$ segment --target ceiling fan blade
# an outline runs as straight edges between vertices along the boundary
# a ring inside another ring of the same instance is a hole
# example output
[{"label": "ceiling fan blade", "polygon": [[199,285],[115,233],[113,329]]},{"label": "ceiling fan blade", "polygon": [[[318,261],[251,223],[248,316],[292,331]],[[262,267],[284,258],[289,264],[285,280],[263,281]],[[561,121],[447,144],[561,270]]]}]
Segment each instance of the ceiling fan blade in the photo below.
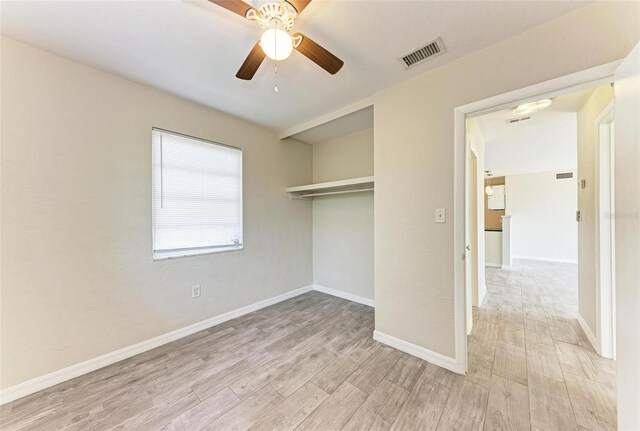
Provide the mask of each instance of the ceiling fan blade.
[{"label": "ceiling fan blade", "polygon": [[286,0],[287,2],[293,6],[296,10],[299,15],[308,5],[311,1],[312,0]]},{"label": "ceiling fan blade", "polygon": [[343,66],[344,62],[309,38],[301,33],[294,33],[293,38],[302,37],[300,44],[295,49],[313,61],[332,75],[338,72]]},{"label": "ceiling fan blade", "polygon": [[263,61],[265,57],[264,51],[263,51],[258,42],[256,43],[243,63],[236,75],[237,78],[245,80],[251,80],[260,66]]},{"label": "ceiling fan blade", "polygon": [[226,9],[244,17],[245,17],[249,10],[255,9],[250,5],[241,0],[208,0],[211,2]]}]

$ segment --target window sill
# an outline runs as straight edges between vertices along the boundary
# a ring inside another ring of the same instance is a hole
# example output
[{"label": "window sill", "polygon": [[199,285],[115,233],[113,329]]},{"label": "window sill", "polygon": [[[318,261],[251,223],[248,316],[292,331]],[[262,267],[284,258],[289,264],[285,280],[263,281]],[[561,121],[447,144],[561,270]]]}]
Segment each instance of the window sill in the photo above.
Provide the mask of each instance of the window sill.
[{"label": "window sill", "polygon": [[218,247],[209,248],[205,248],[197,250],[183,251],[162,251],[153,253],[153,261],[157,261],[182,258],[188,257],[231,252],[240,251],[244,249],[243,245],[238,246]]}]

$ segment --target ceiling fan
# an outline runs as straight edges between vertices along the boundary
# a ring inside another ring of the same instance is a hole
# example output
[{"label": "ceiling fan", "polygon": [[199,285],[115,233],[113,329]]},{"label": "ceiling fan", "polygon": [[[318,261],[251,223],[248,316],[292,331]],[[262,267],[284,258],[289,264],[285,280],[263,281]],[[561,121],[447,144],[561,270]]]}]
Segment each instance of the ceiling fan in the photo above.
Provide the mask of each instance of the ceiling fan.
[{"label": "ceiling fan", "polygon": [[266,3],[257,9],[241,0],[208,0],[249,20],[257,22],[263,31],[261,38],[254,46],[236,74],[237,79],[251,80],[266,56],[276,61],[287,59],[294,49],[301,53],[331,74],[337,73],[343,65],[343,61],[306,36],[298,32],[291,34],[296,17],[307,7],[311,0],[286,0]]}]

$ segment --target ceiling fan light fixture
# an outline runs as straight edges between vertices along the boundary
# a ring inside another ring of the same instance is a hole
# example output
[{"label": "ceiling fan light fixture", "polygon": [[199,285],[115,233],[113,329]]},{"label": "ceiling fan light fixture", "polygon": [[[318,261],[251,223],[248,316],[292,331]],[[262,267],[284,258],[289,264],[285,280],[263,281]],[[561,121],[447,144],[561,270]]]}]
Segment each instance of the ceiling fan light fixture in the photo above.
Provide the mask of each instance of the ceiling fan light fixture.
[{"label": "ceiling fan light fixture", "polygon": [[[211,2],[243,18],[256,23],[262,30],[262,34],[259,40],[255,43],[236,74],[236,78],[247,81],[251,80],[267,57],[276,61],[282,61],[289,57],[294,49],[332,75],[336,74],[345,63],[326,49],[305,35],[299,32],[293,32],[296,18],[313,0],[267,0],[258,8],[254,7],[249,3],[257,3],[240,0],[208,0]],[[277,63],[274,68],[277,88]]]},{"label": "ceiling fan light fixture", "polygon": [[261,36],[260,45],[266,56],[275,61],[283,61],[291,55],[293,48],[293,42],[291,36],[285,31],[278,28],[266,30]]},{"label": "ceiling fan light fixture", "polygon": [[538,112],[549,107],[552,103],[552,99],[544,99],[536,101],[519,105],[512,111],[514,115],[526,115]]}]

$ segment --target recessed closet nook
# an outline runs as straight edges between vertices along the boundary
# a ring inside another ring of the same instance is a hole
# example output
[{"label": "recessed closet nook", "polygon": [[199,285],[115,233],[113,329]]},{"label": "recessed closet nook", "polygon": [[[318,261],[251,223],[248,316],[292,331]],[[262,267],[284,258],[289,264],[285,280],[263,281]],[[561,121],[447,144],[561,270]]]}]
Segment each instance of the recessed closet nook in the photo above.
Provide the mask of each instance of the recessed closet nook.
[{"label": "recessed closet nook", "polygon": [[374,302],[374,169],[373,156],[374,143],[373,120],[373,107],[371,106],[295,134],[290,137],[312,146],[312,184],[291,184],[287,191],[292,199],[311,201],[313,217],[313,279],[314,289],[372,306]]}]

